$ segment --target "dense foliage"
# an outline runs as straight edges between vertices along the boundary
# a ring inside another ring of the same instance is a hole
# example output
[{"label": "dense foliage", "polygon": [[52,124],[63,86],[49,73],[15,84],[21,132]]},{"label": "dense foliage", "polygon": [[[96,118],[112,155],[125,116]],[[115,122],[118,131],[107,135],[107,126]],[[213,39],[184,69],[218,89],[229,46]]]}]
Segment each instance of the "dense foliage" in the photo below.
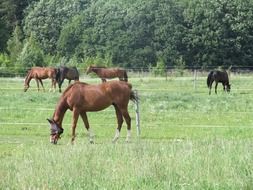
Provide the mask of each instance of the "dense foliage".
[{"label": "dense foliage", "polygon": [[[188,66],[192,67],[225,66],[248,66],[253,65],[253,0],[127,0],[43,0],[2,0],[0,6],[0,52],[9,54],[12,65],[21,65],[25,67],[34,65],[85,64],[90,64],[90,60],[100,60],[102,64],[135,68],[143,67],[147,68],[155,66],[162,67],[158,64],[163,63],[167,66],[173,66],[181,68]],[[26,63],[34,57],[38,58],[34,62]],[[28,46],[31,41],[31,35],[33,46]],[[47,57],[45,61],[42,56]],[[32,55],[34,51],[37,55]],[[44,61],[39,64],[39,60]]]}]

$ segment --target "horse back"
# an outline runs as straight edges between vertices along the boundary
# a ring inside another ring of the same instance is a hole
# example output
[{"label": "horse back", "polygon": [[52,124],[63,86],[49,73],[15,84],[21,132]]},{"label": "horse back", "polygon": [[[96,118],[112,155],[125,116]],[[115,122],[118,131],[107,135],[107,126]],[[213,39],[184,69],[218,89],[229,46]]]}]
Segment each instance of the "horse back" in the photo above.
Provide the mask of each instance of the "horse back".
[{"label": "horse back", "polygon": [[214,71],[213,75],[214,79],[216,82],[229,83],[228,75],[226,71]]},{"label": "horse back", "polygon": [[70,67],[72,68],[64,67],[60,67],[58,70],[58,75],[57,73],[58,77],[57,78],[65,79],[65,78],[69,80],[79,80],[79,73],[76,67]]},{"label": "horse back", "polygon": [[96,85],[89,85],[85,83],[80,82],[76,82],[66,89],[64,93],[63,93],[70,108],[76,107],[81,110],[86,111],[97,111],[102,110],[106,108],[115,103],[122,106],[126,106],[128,103],[130,98],[131,92],[131,85],[125,82],[121,81],[110,81],[108,82]]},{"label": "horse back", "polygon": [[70,80],[79,80],[79,73],[76,67],[71,67],[73,68],[68,68],[68,71],[66,75],[66,78]]},{"label": "horse back", "polygon": [[125,70],[117,68],[101,68],[100,77],[109,78],[113,78],[120,77],[124,78],[125,74]]},{"label": "horse back", "polygon": [[52,67],[32,67],[30,71],[30,76],[31,74],[33,78],[38,78],[42,79],[51,78],[55,78],[56,76],[56,69]]}]

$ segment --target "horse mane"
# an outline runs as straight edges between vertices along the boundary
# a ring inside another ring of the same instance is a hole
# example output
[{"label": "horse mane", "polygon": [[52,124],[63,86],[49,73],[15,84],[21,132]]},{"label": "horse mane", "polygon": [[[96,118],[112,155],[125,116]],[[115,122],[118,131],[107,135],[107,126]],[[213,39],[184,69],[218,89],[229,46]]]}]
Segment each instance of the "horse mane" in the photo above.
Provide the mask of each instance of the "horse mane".
[{"label": "horse mane", "polygon": [[71,84],[70,84],[64,91],[62,95],[62,96],[66,96],[64,95],[69,91],[70,87],[71,89],[72,87],[75,83]]},{"label": "horse mane", "polygon": [[106,68],[108,67],[102,66],[90,66],[93,68]]}]

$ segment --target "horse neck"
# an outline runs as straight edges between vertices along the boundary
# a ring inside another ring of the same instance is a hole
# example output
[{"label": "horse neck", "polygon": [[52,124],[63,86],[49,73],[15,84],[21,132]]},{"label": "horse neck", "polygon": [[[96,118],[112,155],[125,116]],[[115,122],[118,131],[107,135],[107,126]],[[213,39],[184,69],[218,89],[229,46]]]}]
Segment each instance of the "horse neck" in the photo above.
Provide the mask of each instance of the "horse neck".
[{"label": "horse neck", "polygon": [[97,74],[99,73],[100,69],[101,68],[92,68],[92,71]]},{"label": "horse neck", "polygon": [[29,71],[25,79],[25,85],[29,86],[29,84],[32,78],[32,71]]},{"label": "horse neck", "polygon": [[60,126],[62,126],[62,122],[65,114],[68,108],[68,106],[65,100],[66,99],[61,99],[58,104],[56,108],[53,116],[53,120]]}]

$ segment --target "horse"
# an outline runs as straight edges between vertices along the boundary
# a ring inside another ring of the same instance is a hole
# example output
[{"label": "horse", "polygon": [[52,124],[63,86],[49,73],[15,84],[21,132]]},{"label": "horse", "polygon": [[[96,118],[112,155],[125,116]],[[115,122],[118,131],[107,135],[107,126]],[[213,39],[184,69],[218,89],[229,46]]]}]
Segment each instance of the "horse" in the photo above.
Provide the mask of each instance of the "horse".
[{"label": "horse", "polygon": [[61,92],[61,88],[62,84],[64,81],[64,79],[68,79],[69,81],[69,85],[71,81],[71,80],[78,81],[79,81],[79,73],[76,67],[71,67],[69,68],[64,66],[60,66],[62,67],[57,68],[56,80],[58,84],[59,90],[59,92]]},{"label": "horse", "polygon": [[231,87],[230,83],[229,85],[229,80],[228,75],[226,71],[222,71],[214,70],[216,71],[212,71],[208,74],[207,81],[207,85],[209,89],[209,96],[211,93],[212,84],[215,80],[215,92],[217,95],[217,89],[218,83],[222,83],[223,87],[223,90],[228,92],[229,94]]},{"label": "horse", "polygon": [[27,73],[24,84],[24,92],[26,92],[30,86],[30,81],[34,78],[37,84],[37,88],[39,92],[40,88],[39,87],[39,81],[41,85],[44,91],[45,91],[42,80],[45,79],[49,78],[53,80],[52,81],[51,90],[54,86],[54,90],[56,87],[56,69],[51,67],[32,67]]},{"label": "horse", "polygon": [[94,85],[81,82],[76,82],[68,86],[63,93],[59,100],[53,115],[52,119],[47,119],[50,124],[50,128],[51,132],[50,137],[50,142],[57,145],[57,142],[64,130],[62,126],[62,123],[65,113],[68,109],[73,112],[72,121],[72,136],[71,141],[73,145],[75,137],[75,131],[79,115],[80,115],[86,128],[87,129],[90,143],[93,143],[93,137],[88,120],[86,112],[95,112],[103,110],[112,105],[114,106],[117,118],[117,122],[118,126],[114,137],[112,142],[116,142],[119,137],[123,121],[123,117],[127,125],[127,134],[126,141],[128,142],[130,138],[131,134],[131,119],[128,112],[128,106],[129,100],[132,100],[135,104],[138,100],[138,96],[132,90],[132,85],[126,82],[122,81],[110,81],[108,82]]},{"label": "horse", "polygon": [[118,68],[109,68],[97,66],[89,66],[87,69],[86,74],[88,74],[92,72],[96,73],[97,76],[101,78],[102,82],[106,82],[106,78],[107,79],[117,78],[118,77],[120,81],[123,81],[128,82],[128,78],[126,70]]}]

